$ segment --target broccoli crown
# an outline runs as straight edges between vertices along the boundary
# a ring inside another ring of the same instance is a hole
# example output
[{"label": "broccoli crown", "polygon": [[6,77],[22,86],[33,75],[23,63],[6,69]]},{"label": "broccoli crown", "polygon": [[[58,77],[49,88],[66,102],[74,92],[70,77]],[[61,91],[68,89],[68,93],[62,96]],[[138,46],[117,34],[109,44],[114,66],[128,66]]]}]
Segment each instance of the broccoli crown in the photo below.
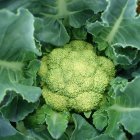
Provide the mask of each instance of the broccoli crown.
[{"label": "broccoli crown", "polygon": [[85,111],[89,111],[98,107],[104,96],[104,93],[111,79],[114,77],[115,73],[115,67],[113,63],[108,58],[101,56],[97,56],[94,49],[92,45],[84,41],[74,40],[76,41],[72,41],[68,44],[67,44],[62,48],[58,48],[54,49],[48,54],[42,58],[42,62],[39,73],[44,83],[43,90],[43,96],[47,104],[56,110],[60,111],[73,109],[76,111],[80,112]]}]

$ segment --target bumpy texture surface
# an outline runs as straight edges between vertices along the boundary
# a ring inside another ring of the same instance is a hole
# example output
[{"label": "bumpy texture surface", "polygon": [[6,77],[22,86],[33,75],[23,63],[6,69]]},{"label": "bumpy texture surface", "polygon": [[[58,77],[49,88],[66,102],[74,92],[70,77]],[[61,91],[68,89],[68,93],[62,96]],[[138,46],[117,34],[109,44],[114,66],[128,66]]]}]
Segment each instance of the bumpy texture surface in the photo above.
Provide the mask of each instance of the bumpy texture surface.
[{"label": "bumpy texture surface", "polygon": [[43,96],[45,99],[46,103],[56,110],[60,111],[73,109],[79,112],[85,111],[89,111],[98,107],[103,98],[105,90],[108,85],[110,81],[114,76],[115,75],[115,71],[114,64],[108,59],[104,57],[96,55],[94,49],[92,45],[86,42],[82,41],[73,41],[66,45],[62,48],[57,48],[53,50],[53,51],[42,58],[42,62],[39,73],[44,83],[43,92]]}]

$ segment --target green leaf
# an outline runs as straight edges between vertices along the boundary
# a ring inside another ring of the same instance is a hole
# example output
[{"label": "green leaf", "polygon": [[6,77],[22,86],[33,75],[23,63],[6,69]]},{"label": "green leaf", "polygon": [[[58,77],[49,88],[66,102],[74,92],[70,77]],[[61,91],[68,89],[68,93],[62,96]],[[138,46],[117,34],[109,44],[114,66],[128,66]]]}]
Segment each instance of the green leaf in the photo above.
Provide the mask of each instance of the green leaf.
[{"label": "green leaf", "polygon": [[139,50],[136,49],[131,47],[122,48],[122,46],[114,46],[114,50],[113,48],[116,58],[116,63],[123,65],[132,65],[132,67],[135,63],[137,58],[138,55],[139,57]]},{"label": "green leaf", "polygon": [[40,67],[40,61],[36,59],[35,59],[31,61],[30,60],[29,64],[26,69],[27,70],[26,74],[28,77],[32,77],[32,79],[33,83],[32,84],[34,83],[36,86],[36,81],[37,83],[36,79],[37,81],[36,76],[38,71]]},{"label": "green leaf", "polygon": [[71,34],[71,39],[74,40],[85,40],[87,37],[87,32],[84,27],[80,27],[82,28],[71,28],[69,29]]},{"label": "green leaf", "polygon": [[[52,138],[47,129],[47,128],[43,129],[39,129],[41,130],[36,129],[32,130],[32,129],[27,130],[26,135],[27,135],[32,138],[34,138],[34,140],[54,140],[54,138]],[[67,135],[64,135],[60,138],[56,140],[69,140],[67,137]]]},{"label": "green leaf", "polygon": [[1,123],[0,128],[0,137],[3,137],[16,134],[16,129],[13,129],[12,125],[7,121],[5,120],[0,116],[0,125]]},{"label": "green leaf", "polygon": [[31,1],[32,0],[21,0],[23,1],[15,0],[5,0],[7,1],[4,0],[0,0],[0,9],[3,9],[4,8],[9,10],[12,11],[16,12],[19,7],[24,7],[24,8],[30,5]]},{"label": "green leaf", "polygon": [[10,94],[8,99],[7,97],[8,103],[7,101],[6,105],[3,105],[0,110],[5,118],[6,118],[13,122],[16,122],[25,118],[27,115],[28,114],[32,112],[33,112],[33,111],[37,106],[38,108],[38,102],[33,103],[29,103],[25,100],[24,100],[19,96],[15,96],[15,97],[11,94]]},{"label": "green leaf", "polygon": [[109,47],[107,48],[105,54],[106,52],[106,55],[112,59],[117,66],[117,64],[122,65],[120,66],[126,69],[131,68],[137,65],[140,60],[139,59],[140,55],[140,51],[136,48],[134,48],[130,46],[128,46],[124,48],[122,46],[116,45],[117,46]]},{"label": "green leaf", "polygon": [[11,139],[16,140],[20,140],[18,139],[23,140],[34,140],[36,139],[26,136],[25,136],[17,131],[10,123],[9,121],[5,119],[1,116],[0,117],[0,139],[3,140],[13,140]]},{"label": "green leaf", "polygon": [[67,31],[64,26],[62,22],[62,21],[57,20],[52,18],[47,18],[43,19],[37,18],[35,23],[36,33],[35,35],[39,40],[49,43],[59,46],[60,46],[66,43],[70,40],[70,38],[67,32]]},{"label": "green leaf", "polygon": [[46,123],[48,126],[48,130],[51,135],[54,139],[57,139],[61,137],[65,131],[67,127],[69,119],[69,114],[66,112],[57,112],[49,108],[46,108],[46,116],[45,121],[46,119]]},{"label": "green leaf", "polygon": [[[28,10],[23,9],[19,9],[17,14],[15,14],[7,10],[1,10],[0,13],[0,21],[1,19],[0,28],[0,48],[2,53],[0,53],[0,59],[6,58],[5,59],[5,61],[10,59],[11,61],[15,59],[16,58],[21,59],[19,56],[19,54],[24,54],[25,51],[29,51],[37,54],[40,55],[40,53],[36,47],[35,44],[33,36],[34,30],[34,25],[33,27],[34,22],[34,18],[33,18],[32,14],[30,14]],[[23,66],[19,63],[15,63],[14,67],[15,66],[17,66],[17,68]],[[3,64],[0,60],[0,64],[2,65]],[[15,57],[12,57],[13,56]]]},{"label": "green leaf", "polygon": [[140,98],[139,89],[140,81],[140,77],[136,77],[135,79],[127,84],[123,91],[123,94],[120,96],[118,96],[116,97],[112,106],[107,109],[109,119],[108,126],[106,130],[106,133],[115,138],[120,136],[121,133],[122,135],[122,131],[121,126],[123,126],[125,130],[126,130],[132,134],[134,135],[135,134],[139,132],[140,132],[140,125],[138,122],[140,114]]},{"label": "green leaf", "polygon": [[95,125],[96,129],[100,130],[101,132],[107,125],[108,121],[107,114],[105,110],[99,109],[101,110],[98,110],[94,113],[92,117],[93,117],[93,124]]},{"label": "green leaf", "polygon": [[[46,17],[52,18],[54,19],[61,20],[63,17],[65,21],[65,19],[68,18],[68,23],[73,27],[78,28],[85,24],[86,20],[93,16],[93,11],[95,11],[95,13],[102,11],[106,8],[107,2],[104,0],[100,1],[100,2],[97,0],[88,0],[88,2],[85,0],[70,0],[72,1],[66,0],[56,0],[49,2],[51,1],[47,0],[44,2],[40,3],[43,7],[44,8],[46,7],[47,9],[43,9],[42,14],[43,15]],[[40,12],[42,11],[39,8]]]},{"label": "green leaf", "polygon": [[140,76],[140,68],[138,67],[139,68],[135,70],[132,74],[133,77],[137,77]]},{"label": "green leaf", "polygon": [[25,121],[25,125],[28,127],[29,126],[31,128],[38,128],[42,126],[46,123],[47,125],[48,130],[50,134],[54,139],[58,139],[62,136],[63,136],[64,133],[67,127],[69,119],[69,113],[67,112],[58,112],[53,110],[45,104],[45,105],[42,106],[38,108],[37,109],[35,113],[27,117]]},{"label": "green leaf", "polygon": [[28,135],[33,138],[35,139],[33,140],[54,140],[49,133],[47,129],[39,130],[34,130],[30,129],[32,130],[28,130]]},{"label": "green leaf", "polygon": [[110,84],[111,86],[111,87],[108,94],[110,95],[108,96],[111,96],[112,98],[116,98],[114,97],[122,95],[125,87],[128,83],[128,80],[124,78],[120,77],[116,77],[116,78],[112,80]]},{"label": "green leaf", "polygon": [[88,123],[83,117],[77,114],[73,114],[72,116],[75,124],[75,129],[71,137],[71,140],[84,140],[88,139],[93,138],[98,134],[95,128]]},{"label": "green leaf", "polygon": [[[94,15],[94,12],[92,11],[98,12],[105,9],[106,5],[107,4],[105,0],[98,2],[98,0],[89,0],[88,2],[84,0],[74,0],[70,1],[62,0],[56,0],[49,2],[51,1],[47,0],[43,3],[42,4],[44,8],[45,6],[47,10],[43,11],[40,14],[44,16],[45,17],[37,21],[36,22],[36,35],[39,39],[40,40],[46,42],[51,43],[58,46],[64,45],[66,43],[70,40],[70,38],[65,27],[66,26],[71,26],[75,28],[79,28],[87,23],[85,22]],[[41,11],[39,8],[39,12]],[[95,6],[96,4],[96,8]]]},{"label": "green leaf", "polygon": [[7,91],[14,91],[18,94],[22,96],[23,99],[29,102],[36,102],[40,96],[41,91],[40,88],[31,86],[28,86],[20,84],[0,84],[0,94],[1,92],[0,97],[0,102],[2,102],[7,93]]},{"label": "green leaf", "polygon": [[94,138],[88,140],[115,140],[115,139],[105,134],[102,134]]},{"label": "green leaf", "polygon": [[[16,83],[22,83],[25,79],[25,73],[28,74],[23,70],[25,69],[25,65],[27,62],[27,55],[31,55],[35,53],[38,54],[40,54],[37,48],[36,48],[33,36],[34,31],[33,22],[34,21],[33,17],[28,11],[24,9],[20,9],[17,14],[12,13],[6,10],[1,10],[0,13],[0,20],[2,21],[0,24],[0,49],[2,53],[0,53],[0,83],[4,84],[11,83],[15,84]],[[36,63],[34,63],[35,66],[38,63],[37,60]],[[39,69],[39,64],[38,67]]]},{"label": "green leaf", "polygon": [[137,0],[121,0],[115,1],[117,0],[110,0],[112,1],[108,1],[108,6],[102,15],[102,22],[96,21],[98,22],[93,23],[89,23],[87,26],[88,32],[92,33],[97,39],[96,41],[99,43],[100,49],[104,44],[104,42],[108,42],[107,43],[112,46],[117,45],[123,46],[121,47],[125,48],[127,46],[131,46],[135,48],[140,48],[139,44],[140,36],[139,37],[140,31],[140,17],[136,17],[136,10]]},{"label": "green leaf", "polygon": [[107,4],[106,0],[99,1],[97,0],[57,0],[49,1],[51,0],[39,1],[40,0],[32,1],[24,0],[20,2],[17,0],[13,0],[15,1],[11,1],[1,2],[0,8],[6,8],[11,10],[14,11],[20,7],[28,8],[35,16],[36,17],[41,17],[36,20],[35,24],[36,30],[36,34],[35,34],[38,39],[44,42],[50,43],[54,45],[60,46],[65,44],[66,43],[70,40],[70,36],[67,32],[66,27],[71,26],[75,28],[79,28],[84,25],[85,25],[87,20],[93,16],[94,14],[102,11],[106,8]]},{"label": "green leaf", "polygon": [[90,112],[84,112],[84,116],[87,118],[91,118],[90,117],[92,113],[92,111],[88,111]]},{"label": "green leaf", "polygon": [[95,0],[87,0],[89,1],[84,0],[87,5],[92,9],[93,9],[94,13],[96,13],[104,11],[106,8],[108,3],[106,2],[108,1],[101,0],[103,1]]},{"label": "green leaf", "polygon": [[[0,58],[0,96],[1,110],[4,114],[6,118],[7,117],[12,121],[17,121],[22,119],[29,113],[33,111],[33,109],[37,107],[37,103],[39,98],[41,94],[41,89],[33,86],[37,71],[39,68],[39,61],[35,60],[35,54],[40,55],[40,51],[36,48],[33,35],[34,33],[34,29],[33,22],[34,24],[34,19],[31,13],[27,10],[23,9],[19,9],[17,14],[15,14],[7,10],[1,10],[0,13],[0,51],[1,49]],[[15,96],[25,101],[19,101],[25,105],[25,108],[21,107],[18,106],[19,102],[18,101],[13,102],[12,100],[13,98],[13,101]],[[6,96],[10,95],[14,97],[9,98]],[[33,72],[33,68],[35,68],[34,70]],[[19,111],[19,109],[23,109]],[[18,109],[18,113],[16,112]],[[13,93],[15,94],[10,94]],[[19,108],[14,108],[17,107]]]}]

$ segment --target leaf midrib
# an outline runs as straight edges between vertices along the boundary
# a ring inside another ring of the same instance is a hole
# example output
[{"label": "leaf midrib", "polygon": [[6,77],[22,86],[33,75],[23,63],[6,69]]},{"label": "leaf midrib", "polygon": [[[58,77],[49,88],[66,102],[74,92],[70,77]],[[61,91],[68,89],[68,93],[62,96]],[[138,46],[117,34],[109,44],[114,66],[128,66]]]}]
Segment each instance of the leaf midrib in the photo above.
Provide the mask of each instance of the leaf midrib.
[{"label": "leaf midrib", "polygon": [[108,35],[105,40],[110,44],[111,44],[116,34],[117,33],[121,23],[122,23],[124,13],[127,7],[127,2],[122,10],[122,13],[121,11],[119,18],[118,16],[118,20],[117,18],[116,21],[114,25],[113,24],[112,29]]},{"label": "leaf midrib", "polygon": [[22,71],[22,69],[24,65],[22,62],[16,62],[12,61],[0,60],[0,68],[11,69],[9,70],[18,71]]},{"label": "leaf midrib", "polygon": [[121,106],[116,104],[114,105],[109,108],[110,110],[114,110],[118,112],[127,112],[140,111],[140,107],[129,107]]}]

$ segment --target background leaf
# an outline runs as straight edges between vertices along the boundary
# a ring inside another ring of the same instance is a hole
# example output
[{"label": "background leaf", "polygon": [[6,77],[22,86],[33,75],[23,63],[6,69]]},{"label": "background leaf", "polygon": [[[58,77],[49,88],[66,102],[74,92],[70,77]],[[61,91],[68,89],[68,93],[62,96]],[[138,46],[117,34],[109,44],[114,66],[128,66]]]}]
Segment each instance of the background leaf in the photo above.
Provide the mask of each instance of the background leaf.
[{"label": "background leaf", "polygon": [[67,32],[67,31],[64,26],[62,22],[63,21],[60,21],[52,18],[38,19],[40,18],[36,19],[35,26],[36,30],[36,34],[35,34],[38,39],[44,42],[50,43],[55,45],[60,46],[66,43],[70,40],[70,38]]},{"label": "background leaf", "polygon": [[82,140],[94,138],[96,136],[97,136],[98,133],[94,127],[92,126],[87,122],[86,121],[83,117],[77,114],[73,114],[73,118],[75,125],[75,129],[71,137],[71,140],[78,140],[78,139]]},{"label": "background leaf", "polygon": [[46,119],[46,123],[48,126],[48,130],[51,135],[54,139],[57,139],[61,137],[65,131],[67,127],[69,119],[69,114],[66,112],[67,113],[63,112],[57,112],[49,108],[46,108],[46,116],[45,121]]},{"label": "background leaf", "polygon": [[4,117],[8,119],[13,122],[16,122],[25,118],[26,115],[30,113],[34,111],[33,110],[37,107],[38,107],[38,102],[33,103],[29,103],[25,100],[23,100],[20,96],[16,96],[15,94],[15,97],[11,94],[9,98],[8,99],[8,103],[5,104],[7,105],[3,105],[0,110],[1,110],[2,113]]},{"label": "background leaf", "polygon": [[16,140],[20,139],[21,140],[34,140],[34,138],[28,137],[27,135],[27,137],[20,133],[12,126],[8,120],[5,120],[1,115],[0,117],[0,139],[3,140],[12,140],[10,139]]},{"label": "background leaf", "polygon": [[0,5],[1,8],[7,8],[10,10],[15,11],[20,7],[28,8],[35,16],[36,17],[38,17],[35,24],[36,34],[35,34],[37,38],[41,41],[53,44],[53,45],[60,46],[65,44],[70,41],[70,37],[67,31],[67,27],[70,27],[79,28],[86,24],[86,21],[94,15],[94,13],[97,13],[102,11],[106,9],[107,4],[106,0],[99,1],[97,0],[52,0],[54,1],[47,0],[43,1],[37,0],[31,1],[33,0],[22,0],[24,1],[20,2],[17,0],[12,1],[12,2],[8,0],[9,1],[4,2],[2,1]]},{"label": "background leaf", "polygon": [[109,2],[108,6],[101,16],[102,21],[100,22],[98,21],[94,23],[89,23],[87,26],[88,32],[92,33],[97,39],[96,41],[99,43],[100,49],[102,46],[103,48],[106,41],[109,45],[115,46],[113,45],[119,45],[123,47],[124,48],[128,46],[131,46],[135,48],[140,48],[139,45],[140,35],[139,37],[140,31],[140,18],[138,17],[136,17],[136,10],[137,0],[121,0],[115,1],[117,0],[110,0],[112,1],[107,1]]},{"label": "background leaf", "polygon": [[115,139],[105,134],[102,134],[94,138],[88,140],[113,140]]},{"label": "background leaf", "polygon": [[122,93],[121,96],[118,96],[116,97],[112,106],[108,108],[107,112],[108,112],[109,121],[108,126],[106,130],[106,133],[110,134],[109,135],[114,137],[115,138],[120,136],[118,135],[122,135],[123,129],[121,129],[122,127],[123,126],[125,130],[126,130],[132,134],[134,135],[135,134],[139,132],[140,132],[140,124],[138,123],[140,112],[140,101],[139,103],[140,98],[139,89],[140,81],[140,77],[136,77],[135,79],[127,84],[123,91],[123,95]]},{"label": "background leaf", "polygon": [[[61,139],[61,137],[63,137],[64,132],[65,132],[68,125],[70,114],[67,112],[58,112],[53,110],[48,106],[46,104],[42,106],[37,108],[36,112],[28,116],[25,120],[25,122],[24,120],[26,126],[32,129],[34,128],[35,129],[43,126],[48,129],[48,131],[50,134],[52,138],[57,139]],[[46,124],[48,125],[45,125]]]},{"label": "background leaf", "polygon": [[128,46],[124,48],[122,46],[116,45],[112,47],[109,47],[107,48],[105,54],[106,52],[106,55],[112,59],[116,65],[120,65],[122,68],[127,69],[133,68],[136,67],[140,60],[139,61],[140,56],[140,52],[139,49],[131,47],[132,46]]},{"label": "background leaf", "polygon": [[[97,0],[91,0],[87,2],[88,1],[82,0],[71,0],[73,1],[66,0],[68,1],[60,0],[56,0],[52,2],[48,1],[45,1],[45,2],[41,4],[49,10],[42,11],[42,13],[41,13],[44,17],[42,20],[41,18],[39,23],[39,20],[36,24],[36,34],[39,39],[39,40],[53,44],[59,46],[63,45],[66,43],[70,40],[70,38],[65,27],[67,27],[71,26],[75,28],[79,28],[87,23],[85,22],[94,15],[94,9],[95,7],[95,11],[98,12],[105,9],[107,3],[103,0],[102,2],[97,2]],[[103,8],[99,10],[100,9],[97,10],[97,7]],[[94,6],[96,3],[96,9],[95,6]]]},{"label": "background leaf", "polygon": [[[41,89],[37,87],[33,86],[34,82],[36,79],[36,74],[38,70],[40,65],[39,61],[35,59],[35,54],[40,55],[40,51],[36,48],[33,35],[34,33],[34,29],[33,22],[34,24],[34,19],[32,15],[29,11],[24,9],[20,9],[17,14],[15,14],[7,10],[1,10],[0,13],[0,49],[2,53],[0,53],[0,103],[1,111],[3,112],[4,116],[8,118],[12,121],[17,121],[23,119],[27,114],[31,112],[37,107],[38,103],[37,103],[39,98],[41,94]],[[19,101],[23,103],[27,107],[23,108],[18,106],[19,105]],[[12,97],[7,97],[10,95]],[[34,70],[33,72],[33,68],[35,68]],[[25,101],[21,101],[21,99],[23,100]],[[19,109],[23,109],[19,111]],[[20,99],[16,100],[17,98]]]},{"label": "background leaf", "polygon": [[[1,10],[0,13],[0,19],[2,19],[0,25],[0,48],[3,53],[0,53],[0,57],[1,59],[5,58],[5,60],[13,60],[16,58],[21,59],[19,54],[24,54],[25,51],[29,51],[35,53],[39,55],[40,53],[36,47],[35,44],[33,36],[34,30],[34,25],[33,27],[34,20],[33,16],[28,11],[24,9],[20,9],[17,14],[15,14],[7,10]],[[13,56],[15,57],[12,57]]]},{"label": "background leaf", "polygon": [[95,112],[94,113],[92,117],[93,117],[93,124],[95,125],[96,129],[97,129],[101,131],[107,126],[108,122],[107,114],[105,110],[99,109],[101,110],[98,110]]}]

